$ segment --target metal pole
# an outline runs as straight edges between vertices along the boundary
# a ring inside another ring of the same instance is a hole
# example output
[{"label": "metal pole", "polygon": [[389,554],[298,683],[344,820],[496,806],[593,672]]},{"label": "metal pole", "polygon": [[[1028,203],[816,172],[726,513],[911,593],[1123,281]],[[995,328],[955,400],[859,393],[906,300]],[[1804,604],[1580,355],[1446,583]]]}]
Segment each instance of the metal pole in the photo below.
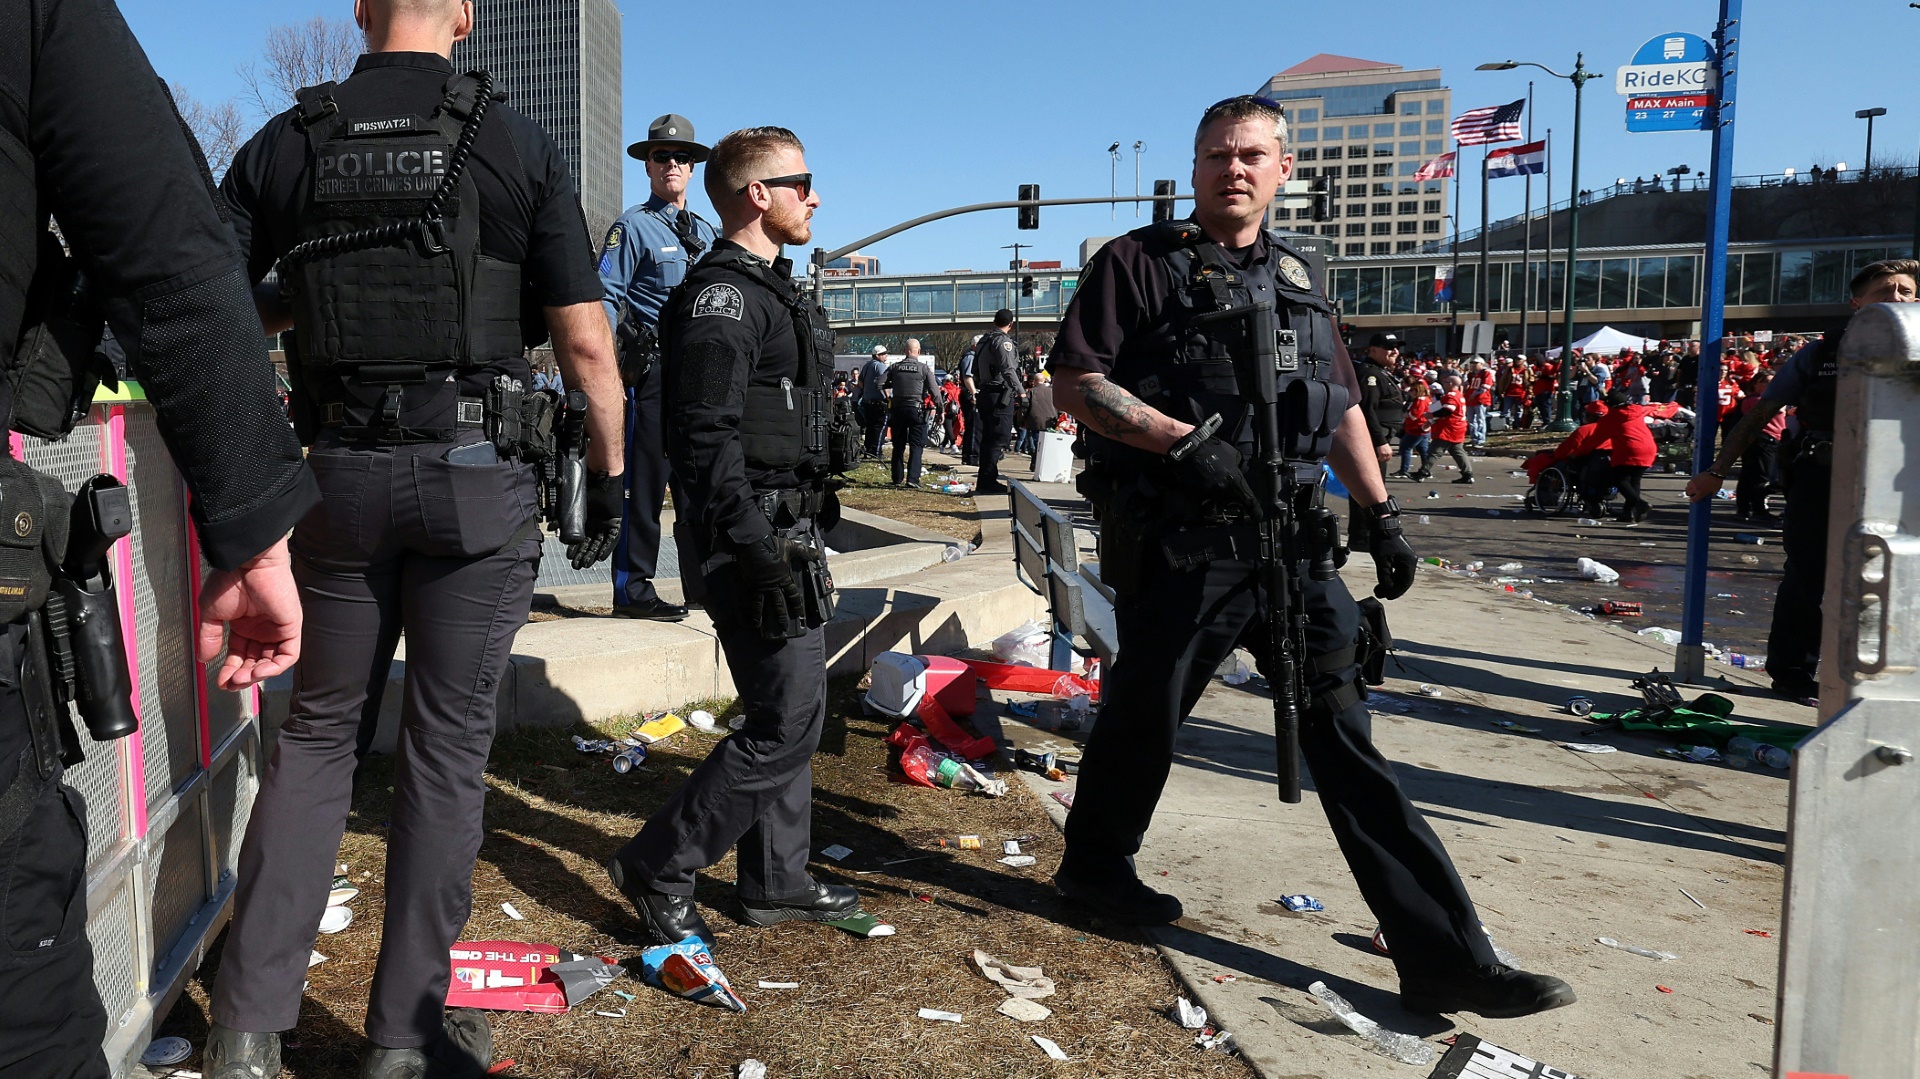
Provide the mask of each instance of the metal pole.
[{"label": "metal pole", "polygon": [[1452,272],[1449,303],[1449,343],[1446,351],[1451,353],[1458,339],[1459,271],[1460,195],[1458,145],[1456,145],[1453,175],[1450,179],[1453,187],[1452,248]]},{"label": "metal pole", "polygon": [[1556,419],[1550,430],[1568,433],[1576,428],[1573,415],[1570,375],[1575,328],[1575,282],[1577,261],[1580,200],[1580,160],[1583,87],[1588,78],[1595,77],[1584,70],[1584,52],[1577,54],[1575,69],[1571,77],[1575,92],[1575,108],[1570,187],[1571,197],[1565,279],[1564,336],[1556,397]]},{"label": "metal pole", "polygon": [[1480,322],[1490,321],[1491,305],[1491,292],[1489,276],[1490,221],[1489,216],[1489,169],[1491,144],[1483,144],[1482,179],[1482,193],[1479,264],[1476,289]]},{"label": "metal pole", "polygon": [[1867,117],[1867,130],[1864,165],[1861,178],[1870,180],[1871,174],[1873,139],[1874,116],[1870,113]]},{"label": "metal pole", "polygon": [[[1523,230],[1523,258],[1521,264],[1521,291],[1519,309],[1520,328],[1519,339],[1520,356],[1524,359],[1528,348],[1529,321],[1532,277],[1530,268],[1531,248],[1531,171],[1523,174],[1524,189],[1523,198],[1524,225]],[[1533,80],[1529,80],[1527,115],[1527,142],[1530,146],[1533,141]]]},{"label": "metal pole", "polygon": [[[1545,184],[1546,192],[1545,233],[1542,266],[1543,287],[1541,300],[1544,346],[1550,349],[1552,341],[1552,305],[1551,274],[1554,220],[1552,202],[1552,132],[1550,128],[1546,131],[1546,167]],[[1540,418],[1543,425],[1551,425],[1551,418],[1543,413]]]},{"label": "metal pole", "polygon": [[1910,257],[1920,259],[1920,168],[1916,168],[1914,175],[1916,191],[1913,242]]},{"label": "metal pole", "polygon": [[[1719,22],[1715,32],[1719,86],[1713,133],[1713,161],[1710,178],[1711,213],[1705,251],[1707,268],[1703,301],[1702,342],[1696,393],[1696,441],[1693,470],[1696,475],[1711,467],[1715,453],[1724,315],[1735,128],[1738,28],[1742,0],[1721,0]],[[1699,683],[1704,677],[1705,652],[1702,643],[1710,525],[1715,498],[1691,503],[1688,524],[1688,544],[1683,594],[1682,640],[1675,653],[1675,680],[1684,683]]]},{"label": "metal pole", "polygon": [[[1135,183],[1135,189],[1134,194],[1137,200],[1140,193],[1140,158],[1144,148],[1144,141],[1137,141],[1134,145],[1135,171],[1134,179]],[[1135,205],[1136,218],[1140,217],[1140,205],[1136,200]]]}]

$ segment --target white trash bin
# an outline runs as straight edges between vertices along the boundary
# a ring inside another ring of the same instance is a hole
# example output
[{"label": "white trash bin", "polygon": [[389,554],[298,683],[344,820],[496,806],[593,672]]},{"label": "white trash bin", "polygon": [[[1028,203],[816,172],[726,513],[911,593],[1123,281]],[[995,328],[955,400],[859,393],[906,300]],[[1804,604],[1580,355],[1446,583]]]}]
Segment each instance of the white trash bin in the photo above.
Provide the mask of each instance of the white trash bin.
[{"label": "white trash bin", "polygon": [[1034,468],[1036,482],[1051,483],[1064,483],[1072,481],[1073,448],[1073,436],[1058,432],[1049,431],[1039,433]]}]

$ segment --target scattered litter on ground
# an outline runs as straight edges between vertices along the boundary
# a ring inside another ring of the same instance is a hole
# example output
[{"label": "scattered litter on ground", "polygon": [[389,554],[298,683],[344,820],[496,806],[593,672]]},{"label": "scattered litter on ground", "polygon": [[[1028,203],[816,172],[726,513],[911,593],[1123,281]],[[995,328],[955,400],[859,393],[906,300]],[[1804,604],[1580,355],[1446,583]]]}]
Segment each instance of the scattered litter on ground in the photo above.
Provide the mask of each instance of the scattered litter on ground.
[{"label": "scattered litter on ground", "polygon": [[645,744],[635,743],[626,745],[612,758],[611,767],[618,774],[624,775],[629,774],[643,766],[647,758],[647,750]]},{"label": "scattered litter on ground", "polygon": [[1602,614],[1615,617],[1643,617],[1643,606],[1640,602],[1608,600],[1600,604],[1597,610]]},{"label": "scattered litter on ground", "polygon": [[1294,894],[1280,897],[1279,901],[1287,910],[1298,913],[1305,912],[1320,912],[1325,910],[1323,903],[1316,898],[1305,894]]},{"label": "scattered litter on ground", "polygon": [[1692,895],[1688,890],[1681,888],[1680,893],[1702,910],[1708,909],[1705,904]]},{"label": "scattered litter on ground", "polygon": [[521,921],[525,920],[524,915],[510,902],[502,902],[501,907],[502,911],[511,919],[517,921]]},{"label": "scattered litter on ground", "polygon": [[1373,1020],[1359,1013],[1342,997],[1321,981],[1316,981],[1309,986],[1309,992],[1322,1001],[1342,1024],[1371,1043],[1379,1050],[1400,1062],[1416,1066],[1423,1066],[1432,1062],[1436,1055],[1433,1047],[1414,1035],[1385,1029]]},{"label": "scattered litter on ground", "polygon": [[1655,989],[1664,994],[1673,994],[1674,990],[1664,985],[1656,985]]},{"label": "scattered litter on ground", "polygon": [[1213,976],[1213,981],[1219,984],[1227,984],[1237,981],[1237,976],[1232,974],[1222,974]]},{"label": "scattered litter on ground", "polygon": [[1600,944],[1607,947],[1643,957],[1664,961],[1671,961],[1680,958],[1675,954],[1622,943],[1610,937],[1600,937],[1595,940]]},{"label": "scattered litter on ground", "polygon": [[1207,1024],[1207,1013],[1205,1009],[1189,1001],[1184,997],[1179,997],[1169,1016],[1183,1028],[1197,1030],[1204,1028]]},{"label": "scattered litter on ground", "polygon": [[330,906],[325,909],[317,931],[329,935],[341,932],[353,922],[354,916],[352,909],[344,906]]},{"label": "scattered litter on ground", "polygon": [[738,731],[744,729],[746,722],[745,714],[735,717],[729,721],[728,725],[731,730]]},{"label": "scattered litter on ground", "polygon": [[450,947],[451,979],[446,1006],[556,1014],[566,1012],[606,986],[623,972],[623,968],[603,958],[579,955],[545,943],[493,940],[456,943]]},{"label": "scattered litter on ground", "polygon": [[1720,752],[1709,746],[1684,745],[1677,748],[1663,748],[1658,751],[1661,755],[1674,759],[1685,760],[1701,763],[1718,763],[1724,760]]},{"label": "scattered litter on ground", "polygon": [[1591,558],[1579,558],[1576,564],[1580,576],[1584,579],[1601,583],[1613,583],[1618,581],[1620,577],[1619,573],[1610,567]]},{"label": "scattered litter on ground", "polygon": [[1432,1074],[1463,1079],[1491,1079],[1509,1076],[1551,1076],[1555,1079],[1579,1079],[1571,1073],[1536,1061],[1470,1034],[1461,1033]]},{"label": "scattered litter on ground", "polygon": [[1431,684],[1421,683],[1418,688],[1418,692],[1423,696],[1436,698],[1442,696],[1442,691],[1441,687]]},{"label": "scattered litter on ground", "polygon": [[1223,1030],[1209,1033],[1204,1032],[1195,1038],[1194,1046],[1207,1050],[1219,1051],[1231,1054],[1238,1052],[1237,1043],[1233,1035],[1229,1032]]},{"label": "scattered litter on ground", "polygon": [[1765,1025],[1774,1025],[1774,1020],[1758,1013],[1748,1013],[1749,1017]]},{"label": "scattered litter on ground", "polygon": [[1065,791],[1055,791],[1050,793],[1050,796],[1065,807],[1071,810],[1074,799],[1074,791],[1069,790]]},{"label": "scattered litter on ground", "polygon": [[308,965],[309,969],[326,961],[328,957],[320,953],[316,950],[310,950],[310,955]]},{"label": "scattered litter on ground", "polygon": [[1019,855],[1023,853],[1019,840],[1005,840],[1002,845],[1004,855]]},{"label": "scattered litter on ground", "polygon": [[1602,754],[1618,752],[1618,748],[1612,745],[1595,743],[1581,743],[1570,742],[1561,743],[1562,747],[1572,751],[1589,754]]},{"label": "scattered litter on ground", "polygon": [[1051,1017],[1052,1010],[1032,999],[1020,997],[1009,997],[1001,1003],[998,1009],[999,1013],[1022,1022],[1039,1022]]},{"label": "scattered litter on ground", "polygon": [[1033,855],[1010,855],[999,859],[1001,863],[1014,868],[1019,868],[1034,865],[1037,860]]},{"label": "scattered litter on ground", "polygon": [[716,718],[709,712],[705,710],[694,710],[687,719],[688,724],[694,729],[703,733],[716,733],[718,729]]},{"label": "scattered litter on ground", "polygon": [[1576,696],[1568,699],[1565,706],[1570,713],[1582,717],[1590,715],[1593,709],[1593,701],[1590,697],[1582,696]]},{"label": "scattered litter on ground", "polygon": [[918,1012],[918,1017],[926,1020],[958,1024],[963,1023],[963,1016],[958,1013],[944,1011],[928,1008],[920,1008]]},{"label": "scattered litter on ground", "polygon": [[824,849],[820,852],[822,856],[835,861],[842,861],[853,853],[852,849],[839,844],[834,844]]},{"label": "scattered litter on ground", "polygon": [[637,1000],[637,995],[618,990],[614,990],[615,995],[630,1003]]},{"label": "scattered litter on ground", "polygon": [[185,1038],[170,1036],[154,1039],[140,1056],[140,1064],[147,1066],[170,1066],[184,1062],[193,1054],[192,1044]]},{"label": "scattered litter on ground", "polygon": [[646,745],[651,745],[686,729],[686,721],[676,714],[668,712],[650,718],[633,732],[633,737]]},{"label": "scattered litter on ground", "polygon": [[1748,929],[1742,931],[1746,934],[1764,938],[1772,938],[1771,931],[1762,930]]},{"label": "scattered litter on ground", "polygon": [[982,850],[982,841],[979,835],[964,835],[951,840],[943,838],[938,841],[939,846],[944,848],[951,847],[964,850]]},{"label": "scattered litter on ground", "polygon": [[1511,573],[1516,573],[1524,570],[1524,564],[1519,562],[1509,562],[1501,565],[1497,568],[1500,572]]},{"label": "scattered litter on ground", "polygon": [[893,925],[883,922],[876,916],[863,911],[843,918],[822,923],[840,929],[858,937],[869,938],[889,937],[896,935],[897,929]]},{"label": "scattered litter on ground", "polygon": [[691,1001],[713,1004],[732,1011],[743,1012],[747,1010],[745,1003],[732,989],[725,976],[713,961],[707,942],[696,935],[676,944],[647,948],[641,954],[642,974],[647,982]]},{"label": "scattered litter on ground", "polygon": [[352,885],[346,877],[339,876],[334,878],[328,898],[328,906],[342,906],[350,902],[360,894],[360,889]]},{"label": "scattered litter on ground", "polygon": [[1527,726],[1511,720],[1493,720],[1491,725],[1507,730],[1520,733],[1541,733],[1541,729]]},{"label": "scattered litter on ground", "polygon": [[1766,539],[1759,535],[1751,533],[1740,533],[1735,536],[1736,543],[1747,545],[1760,546],[1765,545]]},{"label": "scattered litter on ground", "polygon": [[596,1010],[594,1014],[599,1017],[613,1018],[617,1019],[627,1017],[627,1012],[623,1008],[616,1010]]},{"label": "scattered litter on ground", "polygon": [[796,989],[800,988],[800,982],[788,982],[761,980],[757,982],[757,987],[761,989],[774,989],[781,990]]},{"label": "scattered litter on ground", "polygon": [[973,963],[985,977],[999,985],[1011,996],[1033,999],[1041,999],[1053,995],[1056,990],[1055,983],[1045,976],[1042,968],[1013,966],[979,949],[975,949],[972,954]]},{"label": "scattered litter on ground", "polygon": [[737,1067],[735,1079],[767,1079],[768,1072],[766,1064],[756,1059],[750,1058],[742,1061]]},{"label": "scattered litter on ground", "polygon": [[1033,1034],[1032,1039],[1039,1048],[1050,1058],[1056,1061],[1068,1061],[1068,1057],[1058,1044],[1047,1038]]},{"label": "scattered litter on ground", "polygon": [[995,658],[999,663],[1040,668],[1048,666],[1052,642],[1051,630],[1036,621],[1030,620],[994,639],[991,649]]},{"label": "scattered litter on ground", "polygon": [[1650,638],[1666,645],[1678,645],[1683,637],[1680,631],[1664,627],[1648,627],[1635,632],[1638,636]]}]

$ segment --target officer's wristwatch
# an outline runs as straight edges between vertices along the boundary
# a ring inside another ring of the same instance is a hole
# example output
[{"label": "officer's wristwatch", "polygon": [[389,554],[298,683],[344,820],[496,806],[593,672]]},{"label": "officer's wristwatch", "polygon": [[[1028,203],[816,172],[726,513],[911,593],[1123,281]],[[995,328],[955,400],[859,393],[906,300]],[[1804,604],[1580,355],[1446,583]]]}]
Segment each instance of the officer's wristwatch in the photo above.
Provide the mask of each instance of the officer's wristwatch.
[{"label": "officer's wristwatch", "polygon": [[1384,502],[1376,505],[1359,507],[1360,510],[1371,515],[1374,520],[1383,520],[1400,516],[1401,508],[1394,496],[1390,495]]}]

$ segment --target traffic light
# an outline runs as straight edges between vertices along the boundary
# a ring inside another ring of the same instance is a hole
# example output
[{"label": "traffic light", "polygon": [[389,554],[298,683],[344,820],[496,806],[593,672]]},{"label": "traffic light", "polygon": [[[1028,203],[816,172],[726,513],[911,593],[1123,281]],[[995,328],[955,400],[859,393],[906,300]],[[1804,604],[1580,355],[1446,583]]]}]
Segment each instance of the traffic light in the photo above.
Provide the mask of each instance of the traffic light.
[{"label": "traffic light", "polygon": [[1152,220],[1156,223],[1173,220],[1175,216],[1175,203],[1167,196],[1173,196],[1176,192],[1176,182],[1172,180],[1156,180],[1152,191],[1156,197],[1152,211]]},{"label": "traffic light", "polygon": [[1325,222],[1333,219],[1332,198],[1332,182],[1326,178],[1318,179],[1313,188],[1312,219],[1317,222]]},{"label": "traffic light", "polygon": [[1035,281],[1033,276],[1029,275],[1023,275],[1021,282],[1021,296],[1029,298],[1034,297],[1035,287]]},{"label": "traffic light", "polygon": [[[1035,205],[1023,205],[1018,208],[1018,230],[1038,230],[1040,226],[1039,206]],[[1018,200],[1024,203],[1037,202],[1040,197],[1040,189],[1038,184],[1021,184],[1019,188]]]}]

